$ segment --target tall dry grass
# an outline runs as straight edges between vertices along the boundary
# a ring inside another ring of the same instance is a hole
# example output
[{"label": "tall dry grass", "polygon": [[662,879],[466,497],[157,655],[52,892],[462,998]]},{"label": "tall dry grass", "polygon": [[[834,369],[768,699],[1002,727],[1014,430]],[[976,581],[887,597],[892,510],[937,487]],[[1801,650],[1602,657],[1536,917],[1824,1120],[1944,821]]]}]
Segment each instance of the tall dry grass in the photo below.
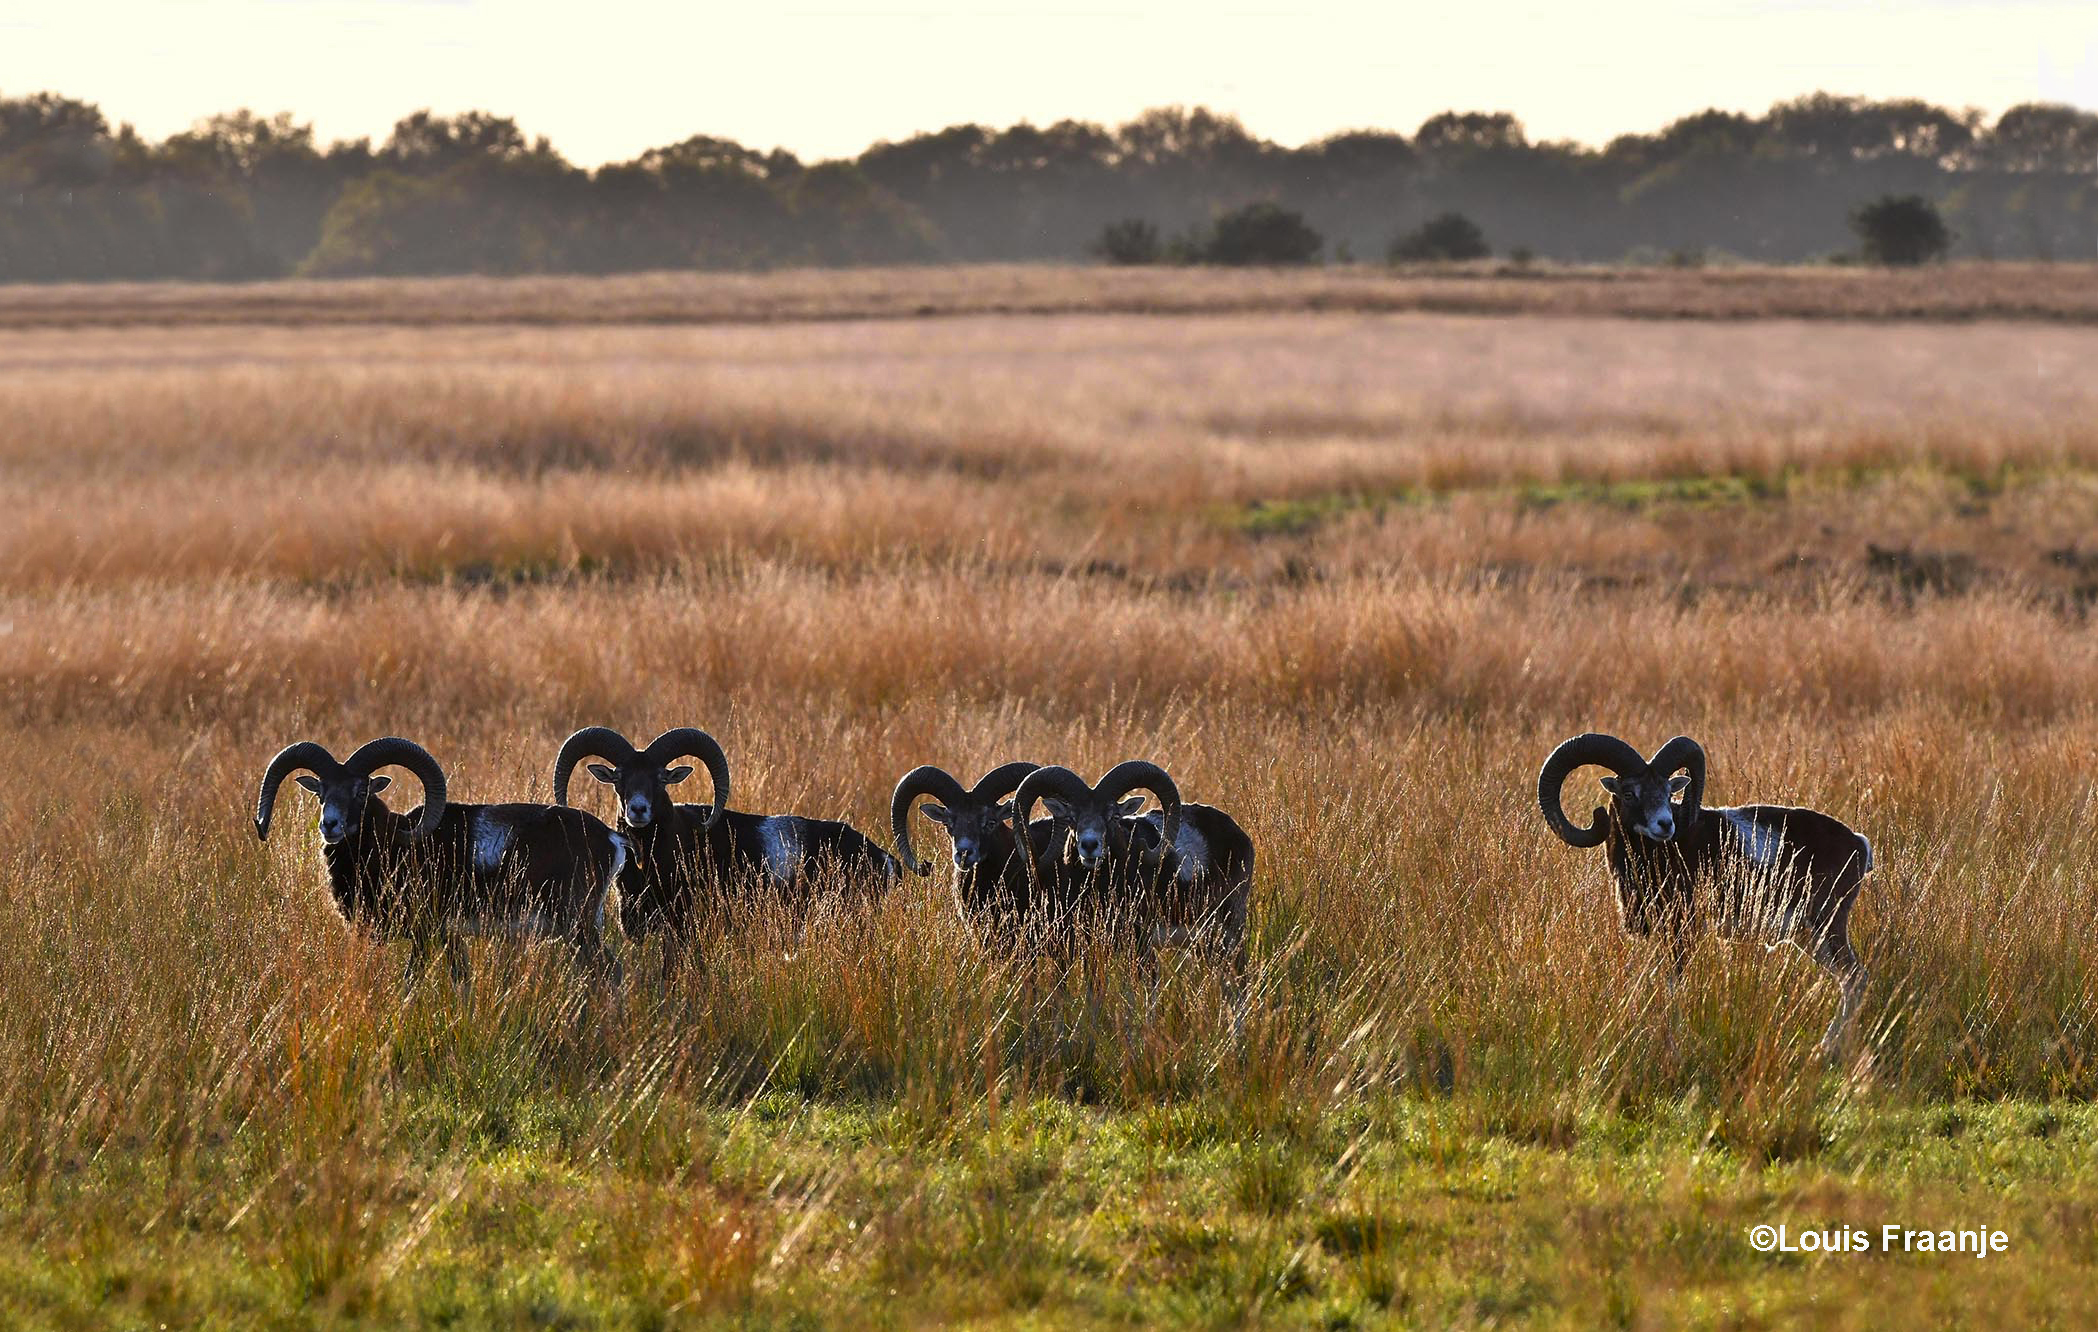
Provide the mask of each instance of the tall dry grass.
[{"label": "tall dry grass", "polygon": [[[1248,1125],[1287,1125],[1393,1092],[1452,1096],[1494,1131],[1556,1143],[1597,1113],[1709,1116],[1713,1140],[1757,1157],[1811,1151],[1831,1106],[2098,1093],[2093,787],[2098,665],[2074,544],[2094,512],[2088,333],[2046,328],[1697,327],[1337,317],[712,331],[11,333],[0,354],[0,670],[10,760],[0,781],[0,1186],[34,1212],[114,1168],[138,1172],[130,1225],[289,1226],[295,1250],[252,1241],[317,1288],[404,1261],[438,1161],[528,1135],[574,1162],[645,1175],[696,1170],[694,1115],[767,1089],[894,1102],[921,1132],[1025,1098],[1206,1103]],[[985,954],[934,881],[911,881],[870,918],[825,918],[790,958],[761,930],[710,939],[704,967],[607,1006],[546,950],[484,948],[471,1002],[433,983],[402,1003],[392,956],[345,933],[323,896],[302,794],[268,847],[249,833],[254,780],[280,744],[410,734],[445,760],[460,800],[540,798],[559,738],[586,723],[708,726],[729,748],[740,805],[884,823],[887,790],[920,761],[972,773],[1017,756],[1094,771],[1138,754],[1168,763],[1188,796],[1232,809],[1258,842],[1254,1000],[1243,1040],[1220,1017],[1214,976],[1185,967],[1147,1020],[1124,962],[1102,957],[1066,976]],[[1645,947],[1620,935],[1601,863],[1550,840],[1531,804],[1535,768],[1557,739],[1593,726],[1649,744],[1688,730],[1712,752],[1712,798],[1816,804],[1869,833],[1881,858],[1853,927],[1873,980],[1854,1055],[1831,1080],[1811,1053],[1835,994],[1801,957],[1706,944],[1672,1001]],[[750,1219],[787,1250],[793,1213]]]},{"label": "tall dry grass", "polygon": [[[1935,542],[1960,523],[2029,538],[2020,571],[2091,528],[2098,392],[2082,371],[2098,342],[2084,329],[2016,326],[1867,328],[1841,324],[1654,325],[1622,322],[1281,316],[1268,318],[979,320],[695,330],[150,330],[0,335],[0,508],[0,587],[33,588],[155,577],[417,577],[452,569],[657,571],[686,562],[752,554],[843,571],[896,559],[1103,561],[1182,579],[1265,570],[1278,549],[1247,538],[1315,526],[1318,565],[1466,570],[1515,564],[1623,574],[1643,567],[1760,582],[1776,554],[1837,555],[1866,543]],[[1719,528],[1623,510],[1642,484],[1691,485],[1716,476],[1798,499],[1780,513],[1758,508]],[[1583,486],[1603,504],[1544,510]]]}]

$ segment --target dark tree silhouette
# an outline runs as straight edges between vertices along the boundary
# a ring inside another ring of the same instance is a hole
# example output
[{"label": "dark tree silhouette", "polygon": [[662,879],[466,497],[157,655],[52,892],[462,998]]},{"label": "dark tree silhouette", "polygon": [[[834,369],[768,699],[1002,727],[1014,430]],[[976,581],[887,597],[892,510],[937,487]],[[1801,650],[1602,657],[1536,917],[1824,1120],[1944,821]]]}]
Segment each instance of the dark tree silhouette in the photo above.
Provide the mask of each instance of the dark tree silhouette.
[{"label": "dark tree silhouette", "polygon": [[[435,174],[461,166],[520,160],[534,149],[513,119],[476,111],[449,117],[436,116],[426,109],[398,121],[377,159],[385,167],[417,174]],[[551,147],[543,137],[538,144],[538,152],[551,153]]]},{"label": "dark tree silhouette", "polygon": [[1519,120],[1509,113],[1445,112],[1429,118],[1417,130],[1413,143],[1418,152],[1431,157],[1449,157],[1471,152],[1499,150],[1518,150],[1527,146],[1527,137]]},{"label": "dark tree silhouette", "polygon": [[0,102],[0,159],[7,167],[0,177],[40,186],[75,189],[106,181],[117,163],[117,145],[99,108],[47,92],[27,98]]},{"label": "dark tree silhouette", "polygon": [[[1232,117],[1201,108],[1155,108],[1124,124],[961,125],[872,146],[856,159],[815,163],[701,134],[585,172],[508,117],[482,112],[407,115],[377,148],[365,140],[322,145],[294,115],[231,111],[154,144],[79,100],[43,93],[0,99],[0,281],[259,277],[289,273],[582,272],[936,261],[1039,261],[1098,253],[1118,219],[1144,218],[1168,259],[1299,263],[1318,254],[1378,254],[1390,241],[1391,219],[1462,214],[1500,246],[1562,261],[1616,260],[1631,252],[1722,254],[1791,263],[1855,249],[1844,223],[1857,201],[1916,196],[1941,212],[1951,255],[2003,258],[2098,257],[2098,113],[2040,102],[2012,108],[1994,120],[1921,102],[1813,94],[1779,103],[1760,116],[1710,109],[1597,148],[1534,140],[1507,112],[1450,112],[1428,118],[1413,135],[1356,129],[1292,149],[1261,139]],[[1247,199],[1269,200],[1269,211],[1233,216]],[[1422,253],[1474,253],[1470,246],[1436,243]]]},{"label": "dark tree silhouette", "polygon": [[1860,239],[1863,256],[1869,261],[1892,266],[1916,266],[1941,257],[1950,245],[1950,234],[1936,207],[1918,195],[1897,196],[1887,195],[1860,207],[1851,214],[1851,224]]},{"label": "dark tree silhouette", "polygon": [[939,239],[918,211],[871,181],[855,164],[829,161],[796,173],[786,186],[784,199],[792,219],[790,248],[785,256],[796,262],[839,266],[921,262],[936,255]]},{"label": "dark tree silhouette", "polygon": [[1108,263],[1118,265],[1145,265],[1159,263],[1164,258],[1164,247],[1157,226],[1142,218],[1130,218],[1108,224],[1091,247],[1091,252]]},{"label": "dark tree silhouette", "polygon": [[1389,257],[1394,262],[1480,259],[1491,255],[1491,248],[1479,226],[1463,214],[1447,212],[1430,219],[1414,230],[1396,239],[1389,248]]},{"label": "dark tree silhouette", "polygon": [[1272,265],[1300,265],[1315,262],[1323,245],[1323,238],[1296,212],[1264,200],[1237,208],[1218,217],[1202,247],[1201,257],[1209,263],[1237,266]]},{"label": "dark tree silhouette", "polygon": [[2064,105],[2035,103],[2015,106],[2005,112],[1985,140],[1983,158],[1998,170],[2022,172],[2052,172],[2087,175],[2098,170],[2098,114]]}]

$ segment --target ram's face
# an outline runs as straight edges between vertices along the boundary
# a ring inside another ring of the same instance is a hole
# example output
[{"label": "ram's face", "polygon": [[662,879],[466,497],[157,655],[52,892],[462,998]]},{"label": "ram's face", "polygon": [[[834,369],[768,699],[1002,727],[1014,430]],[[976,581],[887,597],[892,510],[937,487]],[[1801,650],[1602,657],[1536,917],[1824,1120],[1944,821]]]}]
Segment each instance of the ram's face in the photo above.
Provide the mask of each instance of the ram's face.
[{"label": "ram's face", "polygon": [[614,787],[619,801],[620,818],[627,826],[637,829],[645,828],[668,814],[673,803],[669,788],[685,780],[693,772],[689,766],[666,768],[644,763],[619,768],[596,762],[589,769],[595,779]]},{"label": "ram's face", "polygon": [[1690,779],[1686,774],[1668,777],[1652,774],[1603,777],[1601,784],[1612,799],[1616,815],[1623,826],[1647,840],[1664,843],[1672,841],[1680,827],[1673,797],[1689,787]]},{"label": "ram's face", "polygon": [[1111,808],[1090,803],[1078,804],[1051,797],[1043,800],[1051,815],[1065,831],[1065,857],[1088,871],[1099,868],[1117,849],[1118,842],[1126,844],[1127,830],[1120,821],[1134,815],[1143,805],[1141,797],[1126,800]]},{"label": "ram's face", "polygon": [[926,817],[946,829],[952,843],[953,862],[958,869],[968,871],[980,865],[1003,844],[1003,832],[1012,818],[1013,804],[1008,801],[996,804],[955,807],[927,804],[922,808]]},{"label": "ram's face", "polygon": [[318,830],[325,845],[334,846],[356,837],[360,831],[367,806],[390,784],[390,778],[383,776],[338,776],[325,780],[305,773],[295,778],[300,786],[319,798]]}]

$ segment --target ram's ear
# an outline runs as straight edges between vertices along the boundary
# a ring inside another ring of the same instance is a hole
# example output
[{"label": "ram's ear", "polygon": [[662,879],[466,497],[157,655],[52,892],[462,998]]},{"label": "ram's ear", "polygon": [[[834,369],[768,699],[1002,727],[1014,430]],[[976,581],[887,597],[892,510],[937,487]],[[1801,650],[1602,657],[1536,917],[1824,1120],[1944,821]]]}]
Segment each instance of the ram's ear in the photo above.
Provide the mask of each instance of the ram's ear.
[{"label": "ram's ear", "polygon": [[1679,774],[1671,778],[1670,785],[1670,791],[1672,795],[1680,795],[1691,785],[1691,778],[1686,774]]},{"label": "ram's ear", "polygon": [[1076,810],[1074,806],[1067,801],[1054,797],[1043,797],[1043,803],[1053,819],[1065,822],[1074,822]]},{"label": "ram's ear", "polygon": [[293,779],[303,788],[316,795],[320,795],[323,789],[322,784],[317,777],[307,774],[299,774]]},{"label": "ram's ear", "polygon": [[1000,822],[1010,822],[1014,816],[1015,804],[1014,800],[1007,800],[995,806],[992,812],[995,819]]},{"label": "ram's ear", "polygon": [[1135,817],[1145,803],[1144,797],[1139,796],[1126,799],[1118,803],[1114,810],[1115,816],[1125,818]]},{"label": "ram's ear", "polygon": [[1600,779],[1600,783],[1603,789],[1613,796],[1620,795],[1620,783],[1616,777],[1606,776]]},{"label": "ram's ear", "polygon": [[392,778],[382,775],[370,778],[367,790],[369,794],[376,795],[391,786]]},{"label": "ram's ear", "polygon": [[602,783],[609,784],[616,784],[619,778],[619,770],[612,766],[602,763],[593,763],[588,766],[588,770],[592,776]]},{"label": "ram's ear", "polygon": [[953,812],[947,807],[932,803],[928,803],[921,807],[923,813],[930,820],[945,827],[951,827],[954,819]]},{"label": "ram's ear", "polygon": [[680,766],[664,770],[662,777],[665,785],[675,785],[682,782],[692,775],[693,769],[689,766]]}]

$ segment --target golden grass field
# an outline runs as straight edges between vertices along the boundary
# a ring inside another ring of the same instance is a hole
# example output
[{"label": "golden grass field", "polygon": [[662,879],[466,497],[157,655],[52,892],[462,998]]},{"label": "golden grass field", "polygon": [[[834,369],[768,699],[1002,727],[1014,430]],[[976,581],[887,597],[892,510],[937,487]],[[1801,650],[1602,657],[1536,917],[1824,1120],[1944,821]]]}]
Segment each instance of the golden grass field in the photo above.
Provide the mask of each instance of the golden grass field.
[{"label": "golden grass field", "polygon": [[[1417,278],[1471,296],[1451,313],[1397,278],[1048,271],[0,292],[0,704],[10,741],[0,823],[0,1320],[35,1326],[1473,1325],[2086,1324],[2098,1310],[2098,941],[2098,636],[2098,282],[2088,270],[1966,268],[1901,278],[1847,272]],[[1179,967],[1149,1021],[1111,960],[1066,983],[982,952],[935,878],[910,881],[872,916],[827,916],[790,959],[764,929],[734,932],[667,992],[644,963],[615,1009],[573,980],[558,950],[482,947],[470,1001],[433,980],[402,1002],[399,955],[349,937],[322,890],[310,799],[290,787],[267,847],[248,823],[261,766],[289,740],[409,735],[445,761],[455,800],[542,799],[560,738],[598,721],[638,735],[695,723],[727,747],[740,807],[848,818],[886,842],[887,792],[910,766],[1156,759],[1257,841],[1252,1013],[1235,1039],[1202,966]],[[1832,1071],[1812,1056],[1836,994],[1801,956],[1705,942],[1673,1003],[1648,946],[1621,936],[1602,860],[1550,838],[1534,808],[1535,770],[1557,740],[1595,727],[1648,748],[1687,730],[1711,753],[1710,802],[1810,803],[1868,833],[1879,855],[1852,928],[1873,978],[1855,1049]],[[1756,1255],[1744,1235],[1756,1222],[2001,1226],[2007,1255]]]}]

